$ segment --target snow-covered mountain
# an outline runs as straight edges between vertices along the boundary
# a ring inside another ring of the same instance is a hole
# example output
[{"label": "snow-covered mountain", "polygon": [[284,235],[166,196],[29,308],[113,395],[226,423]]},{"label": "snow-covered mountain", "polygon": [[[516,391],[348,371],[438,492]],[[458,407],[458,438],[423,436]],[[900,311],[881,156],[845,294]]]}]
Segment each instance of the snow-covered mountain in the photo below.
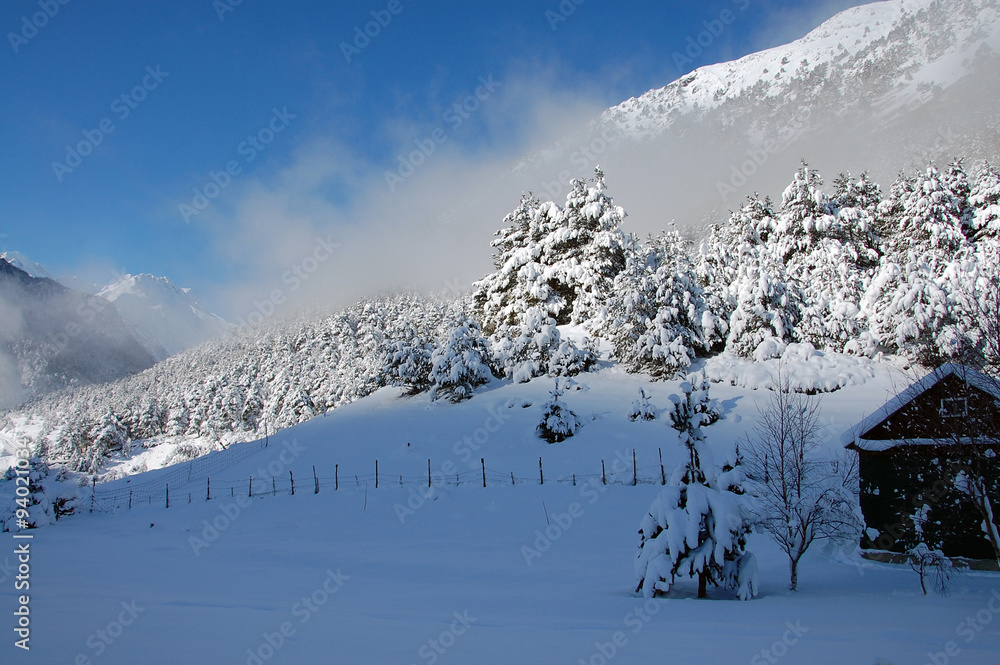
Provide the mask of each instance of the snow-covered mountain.
[{"label": "snow-covered mountain", "polygon": [[7,261],[10,265],[23,271],[32,277],[53,279],[52,275],[42,266],[27,257],[21,253],[16,251],[5,251],[0,254],[0,259]]},{"label": "snow-covered mountain", "polygon": [[137,340],[158,361],[226,333],[233,326],[214,314],[188,289],[179,287],[167,277],[159,277],[148,274],[132,275],[127,274],[104,286],[90,283],[78,277],[56,278],[40,264],[16,251],[4,251],[0,257],[32,277],[52,279],[71,289],[100,297],[114,304]]},{"label": "snow-covered mountain", "polygon": [[113,305],[106,300],[68,289],[54,280],[34,277],[0,258],[0,408],[10,408],[32,396],[67,386],[108,382],[148,368],[155,360],[135,339]]},{"label": "snow-covered mountain", "polygon": [[226,333],[232,326],[216,315],[209,312],[206,306],[187,289],[179,287],[168,278],[146,274],[134,275],[125,275],[96,294],[114,304],[141,343],[158,361]]},{"label": "snow-covered mountain", "polygon": [[[707,218],[718,223],[753,191],[773,191],[782,186],[788,174],[804,159],[831,178],[841,171],[868,172],[886,188],[900,170],[924,169],[928,162],[945,163],[959,156],[972,166],[1000,157],[1000,119],[995,102],[1000,95],[1000,7],[995,0],[891,0],[852,8],[834,16],[798,40],[731,61],[700,67],[663,86],[611,107],[583,129],[518,162],[512,170],[521,187],[552,196],[565,190],[569,177],[582,177],[597,163],[622,186],[618,192],[633,201],[632,213],[655,224],[636,231],[655,233],[672,218],[691,225]],[[673,55],[679,72],[695,58],[711,57],[712,47],[697,46],[698,34]]]},{"label": "snow-covered mountain", "polygon": [[[756,107],[817,107],[824,103],[834,115],[846,116],[862,107],[879,119],[898,116],[924,105],[969,74],[1000,49],[1000,13],[994,0],[892,0],[851,8],[831,18],[799,40],[728,62],[702,67],[664,87],[626,101],[606,111],[599,120],[636,139],[662,135],[683,115],[742,115]],[[679,63],[687,56],[681,52]]]}]

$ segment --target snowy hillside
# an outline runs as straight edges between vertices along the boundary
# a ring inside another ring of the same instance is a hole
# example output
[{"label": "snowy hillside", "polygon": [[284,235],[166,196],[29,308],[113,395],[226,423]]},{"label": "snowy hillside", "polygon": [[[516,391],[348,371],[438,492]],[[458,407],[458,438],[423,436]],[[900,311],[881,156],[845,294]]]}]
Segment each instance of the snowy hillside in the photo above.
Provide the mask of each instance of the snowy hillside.
[{"label": "snowy hillside", "polygon": [[681,115],[702,114],[757,98],[784,99],[799,106],[817,104],[822,89],[824,103],[832,104],[829,93],[834,92],[841,101],[834,113],[846,114],[859,104],[871,105],[879,117],[906,110],[910,112],[972,71],[978,57],[1000,50],[1000,15],[995,2],[984,0],[891,0],[852,8],[838,14],[799,40],[733,61],[702,67],[661,89],[652,90],[606,111],[600,121],[614,126],[628,136],[641,139],[663,134]]},{"label": "snowy hillside", "polygon": [[139,275],[125,275],[96,294],[117,306],[123,318],[132,328],[137,338],[158,361],[226,333],[232,327],[219,317],[207,311],[205,305],[186,289],[180,288],[168,278],[143,274]]},{"label": "snowy hillside", "polygon": [[[1000,362],[1000,349],[988,327],[996,290],[1000,233],[1000,173],[989,167],[970,177],[957,161],[945,173],[934,167],[898,179],[886,193],[866,177],[839,177],[828,190],[817,171],[802,164],[778,202],[753,197],[695,248],[670,230],[643,243],[621,229],[626,211],[614,202],[599,169],[591,181],[575,180],[563,206],[525,196],[494,239],[494,270],[474,285],[470,295],[450,302],[399,294],[366,300],[335,315],[305,315],[297,321],[273,321],[263,330],[247,328],[170,358],[139,375],[106,385],[56,393],[6,415],[1,432],[74,471],[103,475],[112,460],[136,449],[183,442],[183,457],[163,452],[159,458],[178,461],[303,422],[390,385],[455,403],[471,398],[494,378],[521,384],[537,376],[560,377],[583,375],[609,361],[664,381],[685,373],[698,359],[728,357],[734,360],[711,371],[711,380],[748,386],[760,383],[761,363],[795,363],[794,389],[809,392],[833,392],[866,379],[865,362],[887,356],[931,366],[975,352],[992,364]],[[828,373],[827,358],[853,357],[854,370]],[[116,474],[142,471],[142,463],[117,469]]]}]

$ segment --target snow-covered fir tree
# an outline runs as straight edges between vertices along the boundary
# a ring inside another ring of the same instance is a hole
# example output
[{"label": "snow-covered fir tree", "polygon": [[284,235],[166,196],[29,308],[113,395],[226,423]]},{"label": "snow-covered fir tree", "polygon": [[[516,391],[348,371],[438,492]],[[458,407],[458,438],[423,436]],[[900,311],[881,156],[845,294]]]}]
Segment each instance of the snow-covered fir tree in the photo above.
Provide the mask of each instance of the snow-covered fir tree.
[{"label": "snow-covered fir tree", "polygon": [[728,226],[716,229],[702,246],[700,253],[699,270],[707,295],[706,301],[726,317],[726,350],[738,355],[762,360],[779,353],[787,343],[794,341],[793,332],[801,316],[802,295],[795,286],[787,284],[783,264],[772,249],[777,243],[778,220],[769,200],[753,196],[732,215]]},{"label": "snow-covered fir tree", "polygon": [[523,315],[534,308],[539,307],[559,324],[586,322],[601,312],[612,292],[614,277],[625,267],[627,249],[633,241],[620,228],[626,212],[608,196],[603,173],[597,168],[590,185],[583,179],[574,180],[563,208],[552,202],[540,203],[531,195],[523,197],[518,208],[505,218],[506,229],[499,231],[493,245],[497,252],[494,261],[496,270],[473,285],[472,297],[477,315],[487,333],[492,334],[503,325],[518,328],[524,325]]},{"label": "snow-covered fir tree", "polygon": [[969,196],[969,202],[971,210],[970,223],[972,238],[978,240],[989,238],[1000,238],[1000,171],[987,163],[984,168],[978,173]]},{"label": "snow-covered fir tree", "polygon": [[550,399],[543,404],[541,420],[536,428],[536,435],[550,443],[557,443],[573,436],[582,425],[582,420],[560,399],[564,392],[557,379],[555,387],[550,393]]},{"label": "snow-covered fir tree", "polygon": [[747,600],[758,594],[759,582],[756,560],[746,549],[745,538],[748,528],[744,525],[738,499],[742,475],[737,466],[716,467],[702,428],[718,418],[708,393],[708,384],[703,374],[694,374],[681,384],[682,396],[672,395],[671,423],[685,449],[686,458],[654,501],[640,525],[640,543],[635,565],[637,589],[647,597],[670,591],[678,577],[698,578],[698,598],[707,597],[708,584],[733,588],[740,599]]},{"label": "snow-covered fir tree", "polygon": [[871,228],[875,224],[874,215],[878,192],[877,187],[863,175],[857,182],[844,175],[838,180],[836,197],[831,201],[821,189],[822,181],[818,172],[803,164],[792,184],[784,191],[776,242],[772,254],[781,258],[787,281],[801,296],[800,317],[793,334],[794,339],[810,343],[819,348],[841,351],[865,329],[858,304],[878,257]]},{"label": "snow-covered fir tree", "polygon": [[493,335],[493,354],[505,377],[517,383],[524,383],[538,376],[544,376],[549,373],[549,361],[558,349],[561,339],[555,320],[539,307],[531,307],[522,316],[523,323],[519,326],[501,325]]},{"label": "snow-covered fir tree", "polygon": [[668,379],[685,372],[697,355],[702,355],[720,341],[724,326],[708,308],[689,256],[689,249],[677,233],[672,231],[627,254],[626,268],[616,276],[614,283],[615,298],[609,302],[606,315],[596,326],[597,332],[611,341],[616,358],[631,371],[646,371],[656,379]]},{"label": "snow-covered fir tree", "polygon": [[[893,185],[889,196],[879,209],[887,217],[884,255],[879,268],[862,300],[861,307],[868,321],[871,336],[882,348],[910,355],[927,364],[934,364],[957,353],[960,339],[954,315],[954,301],[942,281],[942,277],[955,257],[967,250],[967,240],[963,228],[972,223],[964,220],[974,217],[964,207],[965,197],[961,188],[963,179],[951,172],[946,178],[933,165],[923,173],[911,178],[901,175]],[[960,191],[949,189],[955,183],[959,183]]]},{"label": "snow-covered fir tree", "polygon": [[412,326],[405,326],[399,337],[386,341],[383,353],[383,370],[388,384],[404,387],[409,394],[416,394],[430,389],[432,385],[431,374],[433,367],[432,359],[434,348],[434,340],[423,335]]},{"label": "snow-covered fir tree", "polygon": [[490,348],[478,324],[471,320],[467,320],[450,331],[447,339],[432,353],[430,378],[432,383],[431,392],[431,399],[445,398],[454,403],[471,398],[474,394],[475,388],[485,384],[494,376],[491,367],[492,360]]}]

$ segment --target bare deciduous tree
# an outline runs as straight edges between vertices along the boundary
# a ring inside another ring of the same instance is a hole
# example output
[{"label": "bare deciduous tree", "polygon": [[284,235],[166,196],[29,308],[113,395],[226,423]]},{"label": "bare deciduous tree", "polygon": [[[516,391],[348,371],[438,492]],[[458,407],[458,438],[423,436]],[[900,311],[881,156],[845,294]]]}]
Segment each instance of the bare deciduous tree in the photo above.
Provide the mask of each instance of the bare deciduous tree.
[{"label": "bare deciduous tree", "polygon": [[859,527],[853,488],[856,483],[856,463],[854,457],[831,460],[820,456],[822,426],[819,401],[792,391],[779,367],[777,386],[764,405],[758,407],[759,418],[752,431],[741,444],[744,468],[747,478],[746,488],[753,498],[754,525],[766,531],[788,556],[790,571],[790,590],[797,590],[799,561],[816,540],[852,537]]}]

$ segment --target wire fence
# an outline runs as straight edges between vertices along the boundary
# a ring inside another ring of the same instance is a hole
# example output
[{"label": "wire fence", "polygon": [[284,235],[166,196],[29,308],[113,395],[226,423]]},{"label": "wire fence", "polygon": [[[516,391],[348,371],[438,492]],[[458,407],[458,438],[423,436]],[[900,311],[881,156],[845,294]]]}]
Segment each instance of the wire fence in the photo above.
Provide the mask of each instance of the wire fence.
[{"label": "wire fence", "polygon": [[172,486],[177,490],[203,478],[210,478],[213,473],[219,473],[268,446],[266,438],[258,441],[249,442],[231,446],[225,450],[213,452],[178,465],[173,469],[162,474],[156,474],[155,478],[148,481],[136,483],[128,479],[112,481],[117,487],[102,490],[94,483],[92,487],[91,506],[92,510],[113,511],[123,506],[129,507],[137,503],[153,503],[164,498],[168,488]]},{"label": "wire fence", "polygon": [[138,484],[126,484],[107,491],[94,487],[90,499],[90,511],[116,512],[144,504],[168,507],[178,504],[232,497],[261,497],[310,493],[355,488],[419,487],[425,489],[436,487],[489,487],[560,484],[647,485],[665,484],[666,476],[663,464],[637,466],[634,449],[629,465],[618,457],[608,464],[602,459],[600,471],[546,476],[542,459],[538,462],[538,472],[530,475],[492,469],[481,459],[480,469],[469,469],[447,473],[433,470],[432,461],[428,459],[426,472],[418,475],[380,471],[376,459],[373,472],[361,474],[345,472],[336,463],[331,476],[326,469],[322,476],[314,466],[305,468],[306,472],[284,469],[277,475],[249,476],[244,480],[220,479],[212,480],[211,473],[220,471],[264,448],[266,444],[261,441],[229,449],[229,455],[215,454],[186,463],[179,468],[154,480]]}]

